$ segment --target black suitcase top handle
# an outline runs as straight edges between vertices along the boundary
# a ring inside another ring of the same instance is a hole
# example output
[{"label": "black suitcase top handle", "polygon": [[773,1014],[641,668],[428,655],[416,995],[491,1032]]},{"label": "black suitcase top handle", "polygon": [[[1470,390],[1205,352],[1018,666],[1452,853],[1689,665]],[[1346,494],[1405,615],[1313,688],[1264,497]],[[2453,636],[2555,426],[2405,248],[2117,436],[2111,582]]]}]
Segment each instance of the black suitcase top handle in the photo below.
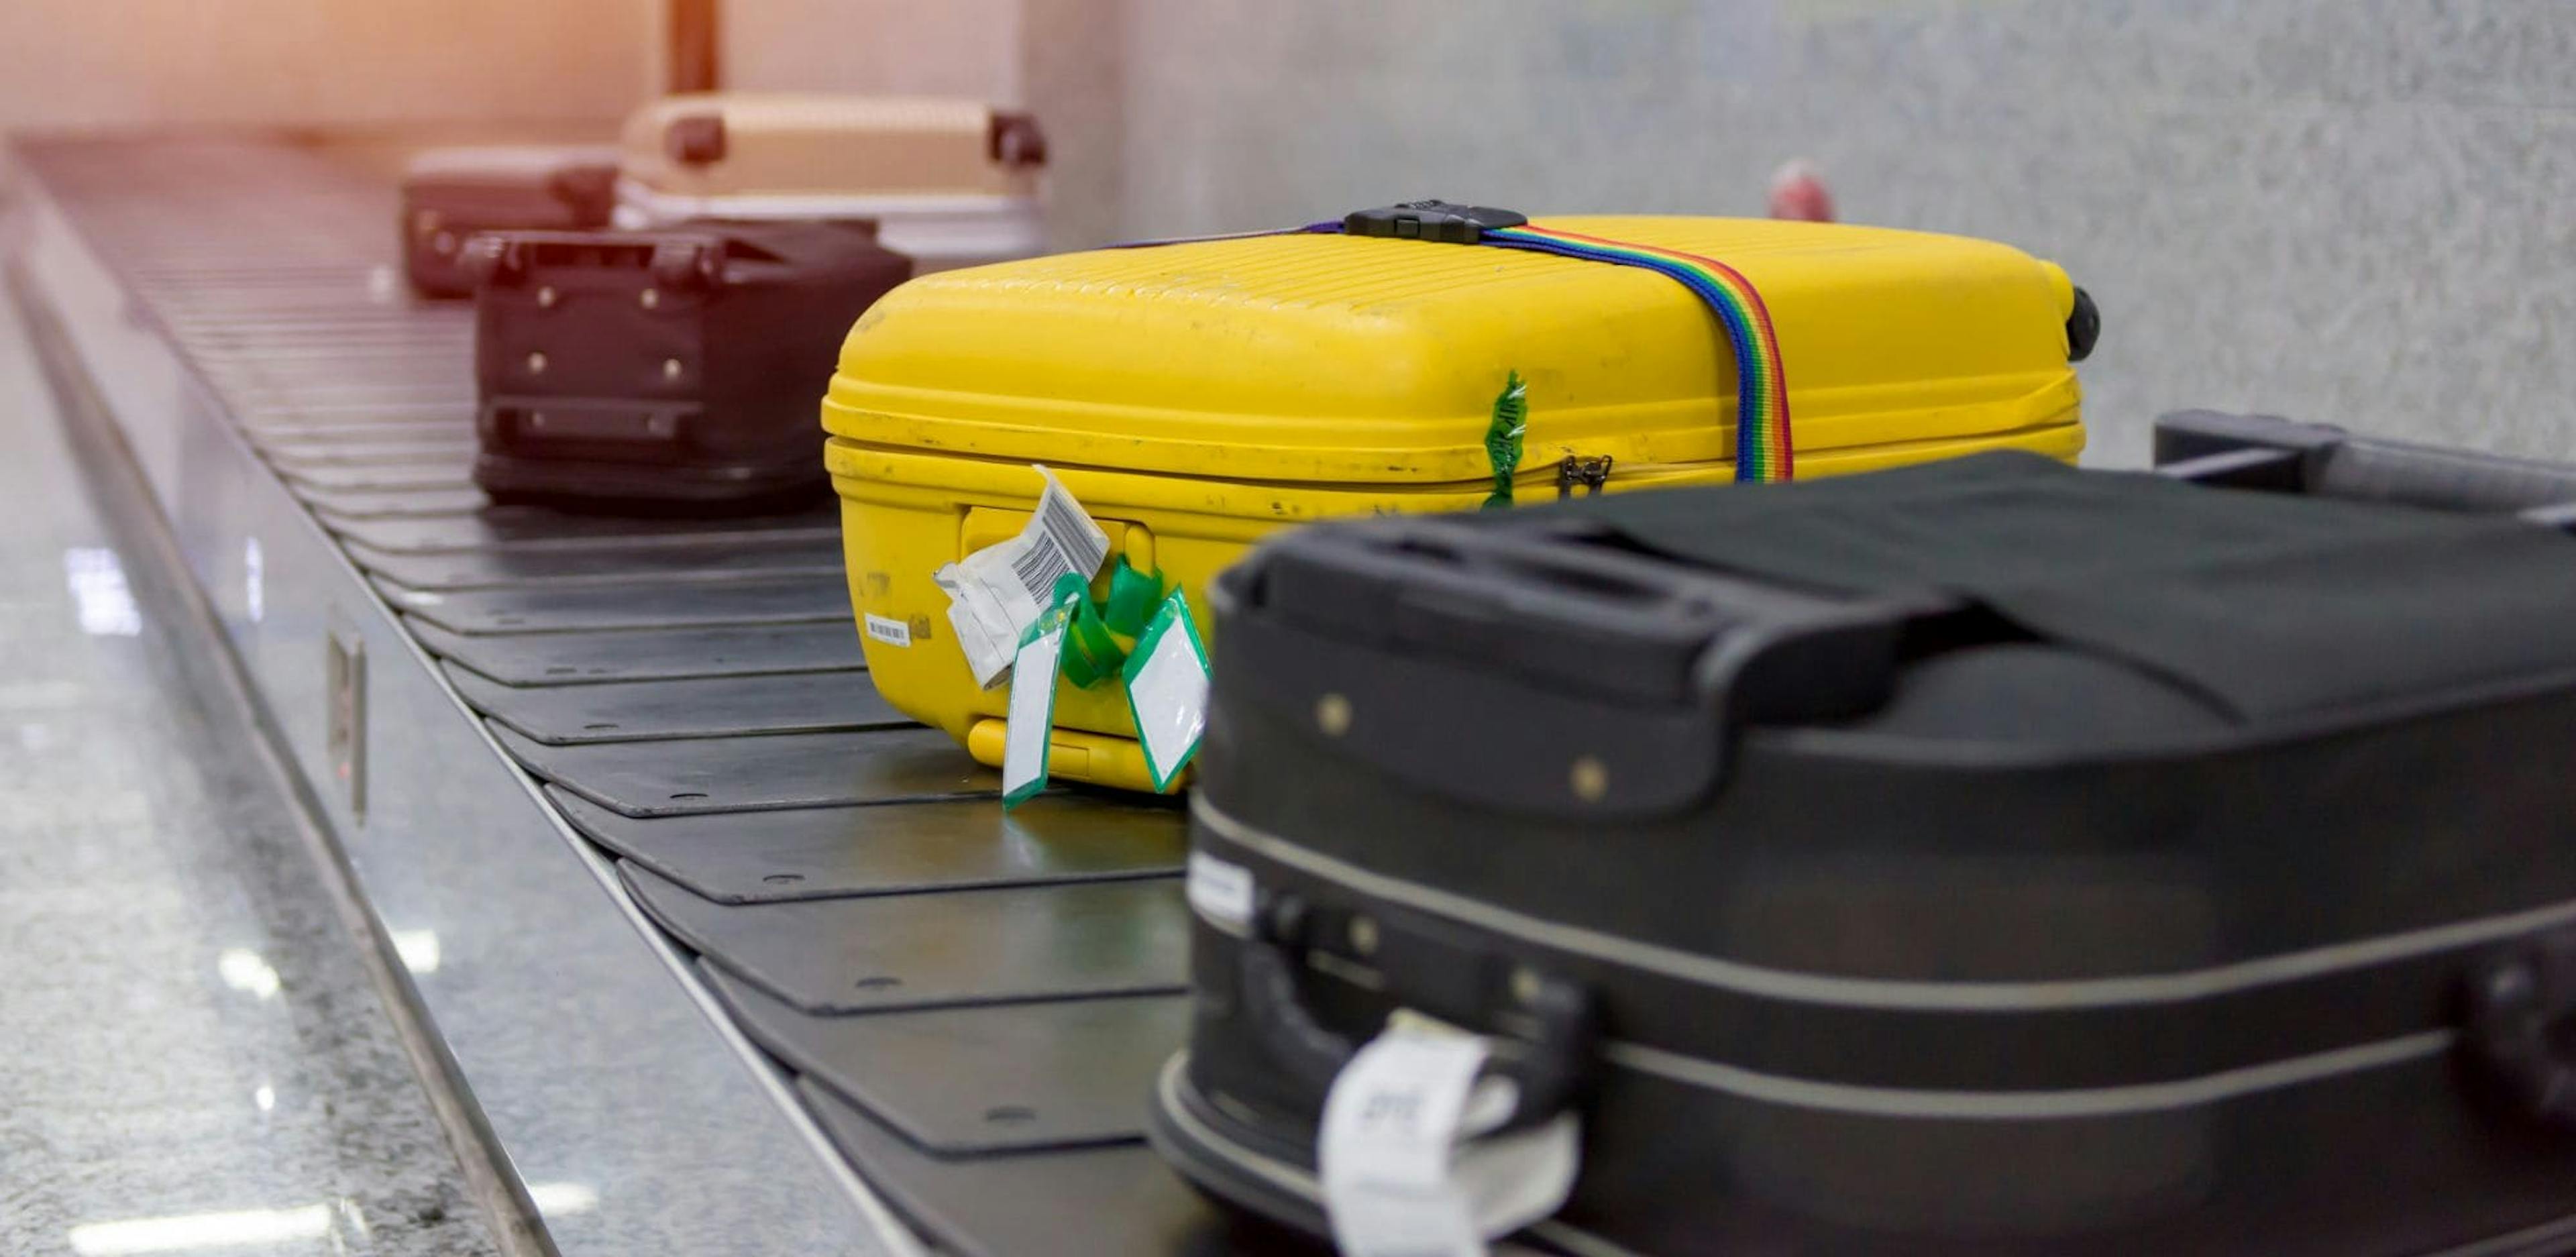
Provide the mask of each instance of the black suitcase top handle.
[{"label": "black suitcase top handle", "polygon": [[[1656,561],[1606,545],[1565,545],[1565,532],[1588,524],[1501,513],[1461,520],[1395,519],[1320,526],[1279,535],[1219,578],[1212,592],[1228,643],[1219,682],[1304,711],[1337,695],[1400,695],[1335,733],[1347,755],[1439,790],[1472,788],[1485,804],[1598,819],[1659,814],[1703,796],[1724,775],[1733,731],[1749,723],[1825,721],[1870,711],[1885,701],[1897,674],[1901,639],[1913,619],[1954,606],[1938,599],[1833,596]],[[1618,763],[1621,788],[1608,792],[1584,763],[1564,763],[1566,746],[1591,747],[1594,768]],[[1493,738],[1463,734],[1519,729],[1523,735]]]},{"label": "black suitcase top handle", "polygon": [[1432,654],[1623,705],[1761,707],[1758,718],[1814,720],[1864,710],[1881,699],[1892,678],[1894,632],[1907,616],[1937,608],[1927,603],[1823,593],[1666,563],[1623,551],[1606,530],[1580,518],[1518,521],[1472,516],[1473,521],[1403,520],[1384,527],[1290,533],[1266,545],[1246,589],[1257,602],[1302,628],[1402,653]]}]

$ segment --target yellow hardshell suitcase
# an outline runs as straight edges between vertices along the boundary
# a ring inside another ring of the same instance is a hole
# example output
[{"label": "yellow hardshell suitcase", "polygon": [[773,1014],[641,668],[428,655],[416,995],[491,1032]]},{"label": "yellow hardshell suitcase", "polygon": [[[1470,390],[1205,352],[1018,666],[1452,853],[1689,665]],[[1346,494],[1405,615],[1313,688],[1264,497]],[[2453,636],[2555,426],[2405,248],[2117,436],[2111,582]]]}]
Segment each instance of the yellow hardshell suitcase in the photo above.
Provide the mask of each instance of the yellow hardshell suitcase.
[{"label": "yellow hardshell suitcase", "polygon": [[[934,570],[1021,532],[1051,471],[1108,534],[1113,555],[1186,591],[1206,632],[1205,583],[1267,530],[1332,515],[1475,509],[1495,487],[1486,442],[1499,391],[1515,376],[1527,386],[1518,501],[1553,501],[1573,483],[1609,491],[1733,480],[1739,369],[1710,304],[1668,275],[1571,257],[1356,234],[1283,233],[1075,253],[923,276],[882,297],[853,327],[823,406],[828,468],[842,501],[848,575],[873,680],[892,706],[956,736],[984,763],[1001,761],[1008,687],[979,688],[956,641]],[[2059,267],[2000,244],[1950,236],[1834,224],[1676,217],[1567,217],[1529,226],[1721,260],[1757,289],[1776,337],[1798,475],[1832,475],[2008,447],[2073,459],[2084,445],[2073,360],[2091,347],[2094,310]],[[1138,789],[1150,787],[1123,693],[1062,685],[1055,700],[1051,776]]]}]

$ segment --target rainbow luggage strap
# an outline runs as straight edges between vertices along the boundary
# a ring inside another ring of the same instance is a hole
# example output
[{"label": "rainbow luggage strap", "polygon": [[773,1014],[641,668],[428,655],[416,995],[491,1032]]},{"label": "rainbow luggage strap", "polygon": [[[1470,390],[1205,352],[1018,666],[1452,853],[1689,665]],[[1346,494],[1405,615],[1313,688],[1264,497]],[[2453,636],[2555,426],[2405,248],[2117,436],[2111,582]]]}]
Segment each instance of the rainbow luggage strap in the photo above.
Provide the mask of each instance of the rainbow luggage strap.
[{"label": "rainbow luggage strap", "polygon": [[1684,285],[1707,305],[1724,329],[1738,365],[1739,385],[1735,478],[1738,483],[1777,483],[1794,478],[1794,455],[1784,370],[1776,331],[1760,293],[1744,275],[1722,262],[1682,251],[1608,239],[1535,225],[1516,211],[1435,201],[1420,201],[1352,213],[1337,223],[1315,223],[1309,231],[1500,247],[1652,270]]},{"label": "rainbow luggage strap", "polygon": [[1745,276],[1720,261],[1676,250],[1612,240],[1534,225],[1516,211],[1428,200],[1354,212],[1344,218],[1294,229],[1143,242],[1116,248],[1293,234],[1342,234],[1500,247],[1645,269],[1673,278],[1702,299],[1723,326],[1740,370],[1735,478],[1738,483],[1781,483],[1794,478],[1794,454],[1784,369],[1776,331],[1761,295]]},{"label": "rainbow luggage strap", "polygon": [[1767,308],[1757,290],[1743,275],[1721,262],[1684,252],[1610,240],[1544,227],[1524,225],[1482,230],[1477,243],[1642,268],[1668,276],[1688,288],[1708,305],[1726,332],[1739,367],[1739,399],[1735,479],[1740,483],[1783,482],[1793,478],[1794,462],[1787,395],[1779,345]]}]

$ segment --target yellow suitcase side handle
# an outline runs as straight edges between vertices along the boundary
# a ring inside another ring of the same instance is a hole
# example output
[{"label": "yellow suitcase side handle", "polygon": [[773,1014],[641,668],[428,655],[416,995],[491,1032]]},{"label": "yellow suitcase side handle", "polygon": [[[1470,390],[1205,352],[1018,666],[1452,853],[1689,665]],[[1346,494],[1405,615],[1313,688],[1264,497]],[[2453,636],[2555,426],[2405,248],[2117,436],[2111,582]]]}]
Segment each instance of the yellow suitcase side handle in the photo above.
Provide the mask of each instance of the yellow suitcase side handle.
[{"label": "yellow suitcase side handle", "polygon": [[[1152,773],[1136,740],[1057,727],[1050,731],[1049,777],[1153,794]],[[987,717],[970,726],[965,744],[975,761],[994,768],[1001,765],[1007,738],[1007,720]],[[1188,783],[1192,773],[1187,769],[1171,789],[1176,793]]]}]

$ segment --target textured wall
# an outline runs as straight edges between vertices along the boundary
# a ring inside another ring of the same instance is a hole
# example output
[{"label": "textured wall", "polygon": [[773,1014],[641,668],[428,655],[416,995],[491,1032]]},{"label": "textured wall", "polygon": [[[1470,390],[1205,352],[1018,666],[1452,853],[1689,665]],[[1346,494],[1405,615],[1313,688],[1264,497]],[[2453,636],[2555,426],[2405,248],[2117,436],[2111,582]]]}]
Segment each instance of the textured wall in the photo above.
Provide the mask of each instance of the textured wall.
[{"label": "textured wall", "polygon": [[363,123],[395,121],[603,119],[621,116],[647,91],[658,4],[647,0],[0,0],[0,129],[36,127]]},{"label": "textured wall", "polygon": [[1126,237],[1123,197],[1126,135],[1122,86],[1127,39],[1116,0],[1022,0],[1024,102],[1039,117],[1051,143],[1046,181],[1048,234],[1052,247],[1070,250]]},{"label": "textured wall", "polygon": [[1078,211],[1136,233],[1196,232],[1299,221],[1360,204],[1431,194],[1546,210],[1760,212],[1765,175],[1786,157],[1811,156],[1823,166],[1847,219],[1987,235],[2062,261],[2102,301],[2107,333],[2086,375],[2098,462],[2138,462],[2155,411],[2195,404],[2276,410],[2382,432],[2576,458],[2576,0],[1421,0],[1091,0],[1094,14],[1122,30],[1123,87],[1103,82],[1125,119],[1116,209]]},{"label": "textured wall", "polygon": [[721,0],[723,68],[729,87],[775,90],[832,90],[890,94],[956,95],[1015,105],[1020,99],[1020,0]]}]

